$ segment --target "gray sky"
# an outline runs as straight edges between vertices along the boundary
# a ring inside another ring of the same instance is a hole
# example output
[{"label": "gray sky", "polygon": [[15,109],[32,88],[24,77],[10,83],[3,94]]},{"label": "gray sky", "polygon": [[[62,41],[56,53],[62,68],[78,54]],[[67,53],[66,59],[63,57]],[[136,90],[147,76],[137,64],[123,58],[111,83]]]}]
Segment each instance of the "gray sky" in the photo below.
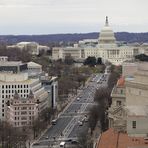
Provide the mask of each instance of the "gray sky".
[{"label": "gray sky", "polygon": [[148,32],[148,0],[0,0],[0,34],[43,34],[66,33],[70,33],[93,32],[99,32],[102,27],[103,27],[106,14],[109,18],[109,22],[111,26],[115,32],[119,31],[136,32]]}]

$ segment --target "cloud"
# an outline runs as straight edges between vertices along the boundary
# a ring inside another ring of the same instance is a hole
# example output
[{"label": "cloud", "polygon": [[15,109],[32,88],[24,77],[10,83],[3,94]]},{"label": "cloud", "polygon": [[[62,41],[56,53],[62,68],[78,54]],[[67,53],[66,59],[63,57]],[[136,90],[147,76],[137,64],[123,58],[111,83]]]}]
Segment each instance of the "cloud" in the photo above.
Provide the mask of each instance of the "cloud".
[{"label": "cloud", "polygon": [[[59,31],[59,28],[63,31],[64,26],[73,32],[73,30],[84,31],[83,25],[86,31],[86,32],[92,30],[93,32],[98,24],[98,30],[99,32],[99,27],[104,25],[105,16],[108,15],[109,17],[109,22],[112,27],[119,31],[124,31],[126,27],[127,31],[133,30],[131,31],[143,30],[148,31],[148,27],[144,27],[148,24],[147,12],[148,14],[147,4],[148,6],[148,0],[91,0],[0,0],[0,16],[1,20],[0,27],[0,32],[6,28],[5,30],[11,30],[18,33],[18,28],[26,28],[24,29],[20,29],[19,31],[27,30],[31,32],[39,31],[35,28],[40,28],[40,26],[46,26],[45,28],[56,28],[53,26],[59,26],[58,29],[55,29],[55,32]],[[54,29],[47,29],[47,31],[51,30],[54,31]],[[77,27],[80,26],[80,29]]]}]

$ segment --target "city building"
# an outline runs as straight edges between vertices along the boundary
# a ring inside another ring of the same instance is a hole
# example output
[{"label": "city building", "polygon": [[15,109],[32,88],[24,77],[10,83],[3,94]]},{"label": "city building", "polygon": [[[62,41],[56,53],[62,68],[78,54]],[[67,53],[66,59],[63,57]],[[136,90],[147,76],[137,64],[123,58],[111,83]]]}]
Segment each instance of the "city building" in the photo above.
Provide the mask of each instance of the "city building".
[{"label": "city building", "polygon": [[39,105],[32,92],[29,93],[28,97],[24,98],[20,97],[18,93],[17,92],[16,90],[14,95],[10,100],[9,105],[7,111],[7,121],[14,127],[21,127],[32,126],[35,121],[38,117],[38,105]]},{"label": "city building", "polygon": [[20,42],[15,45],[11,45],[7,46],[7,49],[16,48],[21,49],[19,50],[23,50],[30,51],[28,52],[32,55],[39,55],[40,51],[45,51],[45,52],[51,49],[47,46],[40,45],[36,42]]},{"label": "city building", "polygon": [[17,73],[27,70],[27,64],[25,63],[20,62],[22,61],[10,61],[12,62],[8,61],[0,61],[0,72],[4,72]]},{"label": "city building", "polygon": [[130,45],[126,44],[119,44],[116,40],[114,33],[110,26],[109,27],[108,17],[106,17],[106,20],[105,25],[101,31],[98,39],[88,39],[80,41],[72,47],[57,47],[53,48],[52,53],[52,59],[55,60],[61,59],[65,59],[66,56],[70,56],[75,60],[79,60],[84,61],[87,57],[91,56],[96,57],[96,58],[101,57],[103,62],[106,63],[104,62],[108,61],[115,65],[120,65],[125,61],[129,61],[135,58],[134,57],[134,56],[140,53],[145,53],[145,52],[148,48],[144,46],[144,47],[139,45],[138,48],[135,44]]},{"label": "city building", "polygon": [[40,76],[42,72],[42,65],[39,64],[31,61],[32,62],[28,62],[27,64],[28,74],[30,77],[33,77],[37,75],[39,78],[39,74]]},{"label": "city building", "polygon": [[136,105],[132,106],[127,106],[127,133],[129,136],[136,137],[145,137],[145,138],[147,137],[148,139],[148,123],[147,125],[148,121],[148,105],[143,105],[145,106],[139,105]]},{"label": "city building", "polygon": [[57,107],[58,93],[58,82],[57,77],[49,77],[48,75],[46,76],[41,76],[41,80],[42,84],[47,92],[48,92],[50,100],[49,102],[49,106],[54,109],[58,108]]},{"label": "city building", "polygon": [[139,63],[133,62],[124,62],[122,65],[122,76],[126,78],[128,78],[133,77],[136,72],[137,72],[138,64]]},{"label": "city building", "polygon": [[119,131],[126,131],[126,114],[125,103],[126,99],[125,92],[125,81],[124,77],[121,77],[117,82],[117,83],[114,87],[111,93],[112,102],[111,106],[108,111],[109,127],[109,128],[113,128]]},{"label": "city building", "polygon": [[[123,132],[127,132],[128,135],[132,137],[143,137],[147,138],[148,136],[148,124],[147,126],[148,118],[148,64],[145,62],[138,62],[140,63],[136,63],[136,67],[134,64],[134,69],[131,70],[135,72],[133,74],[130,72],[125,75],[128,76],[124,79],[126,80],[120,78],[117,84],[113,89],[111,94],[112,100],[112,104],[108,111],[109,123],[109,127],[113,128],[118,131]],[[129,64],[127,68],[128,70],[129,68]]]},{"label": "city building", "polygon": [[126,105],[128,106],[132,105],[130,106],[137,105],[148,105],[148,66],[147,62],[139,62],[138,64],[137,71],[134,75],[134,79],[132,80],[126,80],[125,84],[126,86]]},{"label": "city building", "polygon": [[125,84],[126,86],[126,99],[127,117],[127,131],[128,135],[134,136],[137,137],[147,137],[148,135],[148,128],[147,124],[148,120],[148,66],[147,62],[139,62],[137,65],[137,71],[136,71],[132,80],[126,80]]},{"label": "city building", "polygon": [[8,61],[8,57],[6,56],[0,56],[0,62],[3,62]]},{"label": "city building", "polygon": [[28,96],[29,98],[29,93],[32,91],[33,94],[35,99],[39,102],[38,108],[38,112],[40,112],[44,110],[46,108],[50,106],[48,106],[50,99],[49,101],[49,96],[47,91],[46,91],[42,85],[40,80],[38,77],[34,78],[30,78],[28,75],[27,68],[27,64],[24,64],[20,62],[7,61],[5,62],[1,62],[0,65],[0,120],[6,120],[7,112],[7,102],[14,97],[15,92],[17,92],[20,98],[23,98],[27,100]]}]

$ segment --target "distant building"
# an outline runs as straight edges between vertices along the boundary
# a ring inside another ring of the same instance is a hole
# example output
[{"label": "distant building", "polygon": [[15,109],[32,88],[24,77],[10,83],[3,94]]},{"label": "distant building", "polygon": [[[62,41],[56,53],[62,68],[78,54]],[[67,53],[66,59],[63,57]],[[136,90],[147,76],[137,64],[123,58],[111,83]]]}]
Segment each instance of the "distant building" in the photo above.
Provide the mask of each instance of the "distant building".
[{"label": "distant building", "polygon": [[34,62],[28,62],[27,65],[28,73],[30,77],[34,77],[34,76],[38,75],[38,78],[39,76],[42,72],[42,65],[39,64]]},{"label": "distant building", "polygon": [[20,62],[22,61],[10,61],[12,62],[8,61],[2,62],[0,60],[0,72],[4,72],[17,73],[27,70],[27,64],[25,63]]},{"label": "distant building", "polygon": [[58,82],[57,77],[42,76],[41,75],[41,80],[42,84],[47,92],[48,92],[50,100],[49,98],[49,106],[54,109],[56,109],[57,105],[58,97]]},{"label": "distant building", "polygon": [[0,56],[0,62],[4,62],[8,61],[8,57],[6,56]]},{"label": "distant building", "polygon": [[19,44],[18,42],[16,46],[22,50],[27,50],[33,55],[38,55],[39,53],[39,49],[38,48],[39,44],[35,42],[20,42]]},{"label": "distant building", "polygon": [[101,31],[98,39],[87,39],[80,41],[72,47],[57,47],[53,48],[52,53],[52,59],[55,60],[61,59],[65,59],[66,56],[70,56],[75,60],[83,60],[90,56],[97,57],[95,58],[101,57],[104,63],[107,61],[108,61],[115,65],[120,65],[125,61],[129,61],[135,58],[133,57],[141,53],[144,53],[148,51],[148,46],[144,47],[139,45],[140,46],[134,45],[136,44],[128,45],[120,42],[120,44],[116,42],[116,40],[113,32],[109,25],[108,18],[107,16],[106,19],[105,25]]},{"label": "distant building", "polygon": [[39,55],[40,50],[41,51],[45,51],[45,52],[51,49],[47,46],[44,46],[40,45],[36,42],[20,42],[15,45],[7,46],[8,49],[15,48],[17,48],[21,50],[25,50],[30,51],[28,52],[32,55]]}]

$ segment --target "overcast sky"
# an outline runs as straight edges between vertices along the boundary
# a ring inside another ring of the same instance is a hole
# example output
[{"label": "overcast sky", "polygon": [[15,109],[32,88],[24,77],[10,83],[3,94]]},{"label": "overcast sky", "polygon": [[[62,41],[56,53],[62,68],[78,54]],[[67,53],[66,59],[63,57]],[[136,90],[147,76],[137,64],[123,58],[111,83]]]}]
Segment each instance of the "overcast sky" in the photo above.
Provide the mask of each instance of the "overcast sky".
[{"label": "overcast sky", "polygon": [[102,27],[104,26],[105,16],[109,16],[109,23],[115,32],[119,31],[136,32],[148,32],[148,0],[0,0],[0,34],[43,34],[66,33],[72,33],[95,32],[99,32]]}]

